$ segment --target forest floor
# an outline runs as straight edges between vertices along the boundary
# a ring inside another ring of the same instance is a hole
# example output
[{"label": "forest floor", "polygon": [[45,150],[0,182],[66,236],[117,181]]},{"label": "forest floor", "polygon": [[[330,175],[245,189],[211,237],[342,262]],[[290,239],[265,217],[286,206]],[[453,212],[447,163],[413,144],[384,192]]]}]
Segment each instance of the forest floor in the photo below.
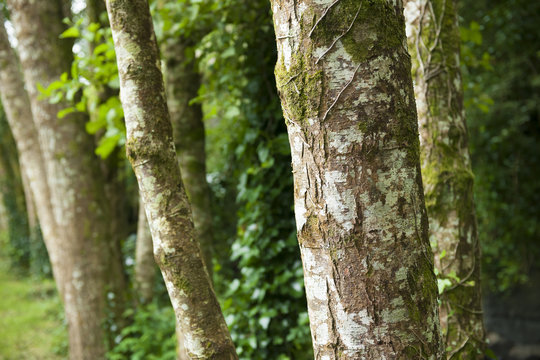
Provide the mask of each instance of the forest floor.
[{"label": "forest floor", "polygon": [[62,317],[62,308],[53,281],[49,280],[26,278],[19,277],[11,272],[5,259],[0,257],[0,360],[56,360],[65,358],[66,348],[66,332]]}]

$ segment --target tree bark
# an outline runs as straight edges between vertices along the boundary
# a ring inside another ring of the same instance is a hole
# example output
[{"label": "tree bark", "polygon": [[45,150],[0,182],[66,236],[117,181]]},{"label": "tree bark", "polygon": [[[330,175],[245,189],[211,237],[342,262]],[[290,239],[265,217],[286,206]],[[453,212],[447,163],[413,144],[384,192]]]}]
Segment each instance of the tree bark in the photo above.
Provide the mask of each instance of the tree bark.
[{"label": "tree bark", "polygon": [[441,359],[443,351],[438,318],[436,282],[427,234],[427,222],[420,171],[417,119],[410,70],[410,59],[406,51],[402,1],[319,0],[315,1],[272,0],[279,60],[275,72],[290,139],[295,187],[295,214],[303,264],[315,359],[409,359],[418,358]]},{"label": "tree bark", "polygon": [[460,64],[460,37],[456,0],[407,0],[405,10],[409,48],[412,58],[412,68],[419,119],[422,175],[429,221],[429,236],[435,255],[435,264],[440,278],[452,281],[452,285],[446,288],[441,295],[440,318],[446,345],[449,349],[448,358],[484,359],[485,333],[482,316],[480,273],[480,246],[478,241],[473,193],[473,177],[468,147],[468,137],[464,111]]},{"label": "tree bark", "polygon": [[107,0],[107,6],[117,57],[121,88],[121,100],[124,108],[127,132],[126,151],[136,175],[153,239],[154,256],[160,268],[179,323],[185,335],[185,347],[191,357],[206,359],[236,359],[237,355],[206,270],[191,218],[191,211],[182,182],[176,156],[160,65],[159,54],[147,0]]},{"label": "tree bark", "polygon": [[49,187],[50,201],[57,230],[54,248],[50,253],[59,250],[55,272],[59,274],[69,331],[70,357],[74,359],[99,359],[105,356],[105,335],[103,325],[106,316],[105,307],[106,285],[105,277],[111,258],[107,252],[110,227],[108,226],[109,206],[105,200],[103,184],[98,161],[94,155],[93,139],[85,132],[85,117],[78,114],[72,114],[62,119],[57,118],[58,111],[70,106],[65,100],[53,105],[46,100],[40,100],[37,84],[46,87],[71,68],[71,42],[58,39],[64,28],[62,21],[64,2],[53,1],[9,0],[8,4],[17,38],[19,53],[46,169],[46,179]]},{"label": "tree bark", "polygon": [[63,249],[59,246],[56,221],[52,209],[45,165],[38,134],[34,124],[30,102],[29,98],[24,86],[19,60],[9,42],[7,34],[3,25],[4,19],[0,13],[0,21],[2,25],[0,29],[0,96],[6,112],[6,116],[14,137],[22,166],[30,185],[45,243],[48,250],[51,264],[58,289],[63,295],[63,278],[58,272],[60,259],[64,257]]},{"label": "tree bark", "polygon": [[195,66],[195,59],[186,59],[185,52],[188,47],[193,46],[194,41],[181,38],[166,39],[162,46],[163,53],[166,63],[165,79],[167,95],[167,101],[173,127],[173,135],[180,165],[182,178],[191,206],[195,229],[202,249],[207,270],[211,278],[213,273],[212,252],[213,245],[212,218],[210,191],[206,178],[206,165],[205,132],[202,110],[200,104],[189,104],[191,100],[197,97],[201,81]]},{"label": "tree bark", "polygon": [[136,245],[135,268],[135,283],[138,299],[140,303],[146,304],[152,301],[155,275],[155,266],[156,266],[153,255],[152,237],[146,216],[142,199],[140,199],[139,204],[138,223]]}]

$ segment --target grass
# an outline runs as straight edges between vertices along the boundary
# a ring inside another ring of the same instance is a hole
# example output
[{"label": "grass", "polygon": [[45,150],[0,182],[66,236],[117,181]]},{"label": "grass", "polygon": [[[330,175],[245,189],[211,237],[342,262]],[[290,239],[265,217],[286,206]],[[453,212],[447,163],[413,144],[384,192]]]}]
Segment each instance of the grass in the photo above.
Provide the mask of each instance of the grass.
[{"label": "grass", "polygon": [[6,260],[0,257],[0,360],[19,360],[23,359],[40,360],[49,360],[66,359],[67,334],[62,319],[62,309],[53,280],[45,280],[19,277],[9,271],[9,266]]}]

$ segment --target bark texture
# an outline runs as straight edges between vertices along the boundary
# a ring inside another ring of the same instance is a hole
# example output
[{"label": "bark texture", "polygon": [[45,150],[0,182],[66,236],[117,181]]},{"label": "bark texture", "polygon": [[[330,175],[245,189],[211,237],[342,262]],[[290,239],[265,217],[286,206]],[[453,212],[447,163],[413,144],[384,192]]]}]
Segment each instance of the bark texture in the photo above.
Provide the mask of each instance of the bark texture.
[{"label": "bark texture", "polygon": [[191,100],[197,97],[201,80],[195,66],[195,59],[186,59],[185,52],[187,48],[194,45],[192,41],[180,37],[166,40],[162,46],[163,53],[166,63],[166,82],[167,101],[173,127],[173,135],[178,156],[183,181],[191,206],[194,224],[204,257],[207,270],[211,278],[213,273],[212,252],[213,245],[212,220],[210,189],[206,179],[206,166],[205,133],[202,110],[200,104],[189,104]]},{"label": "bark texture", "polygon": [[480,247],[478,241],[473,193],[473,177],[468,147],[468,137],[464,111],[460,64],[460,38],[456,0],[407,0],[405,8],[409,49],[412,57],[412,69],[419,119],[422,175],[430,229],[429,236],[435,255],[435,264],[440,278],[452,281],[452,285],[446,288],[441,295],[440,318],[449,358],[462,359],[480,359],[484,357],[485,337],[482,315],[480,275]]},{"label": "bark texture", "polygon": [[49,253],[58,251],[55,273],[62,293],[69,330],[70,358],[75,359],[97,359],[104,358],[106,345],[104,330],[106,285],[105,270],[109,268],[108,239],[110,229],[108,225],[109,205],[105,200],[103,184],[98,161],[94,155],[93,139],[85,132],[85,117],[77,114],[72,114],[62,119],[57,118],[58,111],[69,106],[67,102],[61,101],[55,105],[41,99],[37,87],[38,83],[45,87],[60,77],[63,72],[69,72],[71,65],[71,42],[58,39],[64,28],[62,21],[65,3],[58,1],[9,0],[8,5],[18,41],[18,48],[22,66],[46,169],[46,175],[54,221],[57,227],[54,250],[49,249]]},{"label": "bark texture", "polygon": [[438,317],[436,281],[427,233],[427,222],[420,171],[417,121],[401,1],[319,0],[272,0],[278,52],[276,77],[289,134],[295,187],[295,216],[304,269],[309,316],[316,359],[441,359],[443,350]]},{"label": "bark texture", "polygon": [[136,175],[153,239],[154,257],[160,268],[179,323],[185,336],[185,346],[190,357],[202,359],[237,359],[236,353],[207,272],[191,218],[191,211],[181,178],[172,135],[172,128],[168,111],[157,45],[147,0],[107,0],[107,6],[117,57],[121,89],[121,99],[125,113],[127,133],[126,150]]},{"label": "bark texture", "polygon": [[30,101],[25,88],[19,60],[10,44],[4,26],[4,19],[0,13],[0,21],[2,25],[0,29],[0,95],[6,114],[7,119],[13,134],[18,149],[21,166],[29,183],[44,239],[48,250],[53,272],[59,291],[63,295],[63,281],[61,276],[58,272],[60,259],[65,255],[57,240],[57,227],[52,208],[44,160],[37,130],[34,125]]},{"label": "bark texture", "polygon": [[145,304],[152,301],[155,275],[155,266],[156,266],[153,255],[152,237],[150,231],[142,199],[140,199],[139,202],[138,223],[136,244],[135,267],[135,284],[139,302]]}]

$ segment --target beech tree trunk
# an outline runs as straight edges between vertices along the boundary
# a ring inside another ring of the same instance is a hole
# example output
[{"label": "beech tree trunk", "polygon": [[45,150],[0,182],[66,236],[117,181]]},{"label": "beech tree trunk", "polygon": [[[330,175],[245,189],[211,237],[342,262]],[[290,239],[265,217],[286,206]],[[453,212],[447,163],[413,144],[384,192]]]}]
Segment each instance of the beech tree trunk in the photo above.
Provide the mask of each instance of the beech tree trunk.
[{"label": "beech tree trunk", "polygon": [[117,57],[121,88],[121,99],[125,113],[127,133],[126,150],[136,175],[153,239],[154,256],[160,268],[179,323],[185,336],[185,346],[190,357],[204,359],[236,359],[237,355],[210,281],[191,219],[191,211],[181,178],[175,150],[160,64],[159,54],[147,0],[107,0],[107,6]]},{"label": "beech tree trunk", "polygon": [[429,242],[419,162],[418,129],[401,1],[319,0],[272,0],[278,52],[278,60],[275,72],[290,139],[295,189],[295,214],[303,265],[315,359],[440,359],[443,353],[437,306],[437,288]]},{"label": "beech tree trunk", "polygon": [[71,359],[99,359],[105,356],[105,334],[104,330],[106,285],[105,275],[112,259],[108,251],[110,237],[108,219],[110,215],[109,206],[105,199],[103,183],[98,161],[94,154],[93,139],[85,131],[85,117],[78,114],[72,114],[62,119],[57,118],[58,111],[70,106],[65,100],[53,105],[41,98],[36,84],[46,87],[71,68],[71,42],[58,38],[64,29],[62,19],[65,3],[57,1],[8,0],[8,5],[18,41],[19,53],[46,169],[46,176],[57,233],[49,252],[56,260],[55,272],[62,293],[69,331],[70,355]]},{"label": "beech tree trunk", "polygon": [[456,0],[407,0],[405,10],[409,48],[412,58],[412,67],[419,119],[422,175],[430,229],[429,236],[435,255],[435,265],[442,281],[448,283],[441,295],[440,318],[449,358],[484,359],[485,335],[482,316],[480,273],[480,246],[478,241],[473,193],[473,177],[468,148],[468,138],[465,118],[460,67],[460,38]]},{"label": "beech tree trunk", "polygon": [[200,104],[189,104],[191,100],[197,97],[201,80],[195,66],[195,59],[186,59],[185,52],[188,47],[193,46],[193,42],[181,37],[165,40],[162,46],[163,53],[166,63],[166,81],[167,101],[173,127],[173,135],[178,156],[183,181],[191,206],[195,229],[202,249],[207,270],[211,278],[213,273],[212,252],[213,245],[212,218],[210,191],[206,178],[205,130],[203,120],[203,114]]},{"label": "beech tree trunk", "polygon": [[152,238],[145,211],[143,202],[141,197],[139,201],[138,223],[136,245],[135,268],[135,285],[139,302],[145,304],[152,301],[155,275],[155,266],[156,266],[153,255],[153,251]]}]

